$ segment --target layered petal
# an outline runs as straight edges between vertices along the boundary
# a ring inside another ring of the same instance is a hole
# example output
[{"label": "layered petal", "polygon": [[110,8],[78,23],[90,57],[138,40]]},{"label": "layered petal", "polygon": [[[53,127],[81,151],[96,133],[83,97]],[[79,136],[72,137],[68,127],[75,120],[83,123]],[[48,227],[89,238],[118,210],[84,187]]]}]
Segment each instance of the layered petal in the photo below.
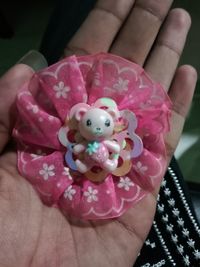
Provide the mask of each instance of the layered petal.
[{"label": "layered petal", "polygon": [[[164,174],[166,167],[166,158],[164,138],[164,133],[169,130],[169,123],[171,103],[162,86],[153,81],[140,66],[114,55],[103,53],[95,55],[90,55],[78,57],[74,56],[65,59],[35,74],[28,84],[24,85],[17,98],[17,105],[19,116],[13,133],[18,143],[18,164],[19,172],[28,179],[35,188],[44,202],[49,205],[58,205],[65,214],[85,219],[102,219],[118,217],[130,207],[139,201],[159,184]],[[65,146],[59,142],[58,133],[62,126],[66,124],[71,108],[78,103],[86,103],[91,106],[101,97],[108,97],[115,101],[120,111],[129,110],[135,114],[137,121],[136,133],[143,142],[143,152],[138,156],[131,159],[131,170],[126,175],[118,177],[110,173],[103,182],[94,182],[86,178],[84,174],[70,170],[65,161],[66,152],[73,162],[72,147],[70,136],[62,137],[67,140]]]},{"label": "layered petal", "polygon": [[73,182],[69,169],[65,165],[63,159],[63,153],[55,151],[41,147],[32,145],[28,146],[26,145],[25,147],[21,145],[18,151],[18,167],[20,172],[34,187],[39,194],[44,203],[51,205],[55,204],[66,188]]}]

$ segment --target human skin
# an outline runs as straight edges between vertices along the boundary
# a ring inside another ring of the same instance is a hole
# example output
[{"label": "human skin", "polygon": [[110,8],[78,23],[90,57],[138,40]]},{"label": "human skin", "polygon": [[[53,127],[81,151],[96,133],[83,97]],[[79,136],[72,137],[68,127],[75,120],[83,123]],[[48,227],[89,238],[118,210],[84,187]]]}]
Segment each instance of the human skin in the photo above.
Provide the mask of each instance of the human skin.
[{"label": "human skin", "polygon": [[[33,188],[24,178],[19,175],[16,166],[16,153],[11,146],[6,146],[10,140],[10,135],[13,124],[11,117],[15,96],[21,85],[33,75],[33,71],[28,66],[20,64],[15,66],[1,78],[0,83],[0,179],[0,267],[88,267],[92,266],[99,267],[127,267],[133,265],[142,246],[152,224],[156,205],[156,198],[159,187],[118,219],[107,220],[98,222],[92,221],[85,222],[77,220],[69,220],[63,216],[59,209],[54,208],[43,205]],[[170,96],[173,106],[170,131],[165,138],[168,164],[177,145],[192,98],[197,78],[196,71],[190,66],[181,66],[177,70],[177,66],[191,22],[188,13],[180,9],[169,10],[173,0],[99,0],[94,9],[66,47],[65,55],[95,53],[102,51],[116,54],[142,65],[152,78],[162,84]]]}]

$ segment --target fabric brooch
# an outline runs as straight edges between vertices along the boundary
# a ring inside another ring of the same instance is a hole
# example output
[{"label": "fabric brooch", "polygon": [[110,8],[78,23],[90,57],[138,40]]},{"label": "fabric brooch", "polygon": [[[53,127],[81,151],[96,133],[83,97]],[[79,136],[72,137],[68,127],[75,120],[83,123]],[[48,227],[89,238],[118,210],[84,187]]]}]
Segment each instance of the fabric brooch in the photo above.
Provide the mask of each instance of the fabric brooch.
[{"label": "fabric brooch", "polygon": [[78,56],[71,56],[41,71],[37,72],[18,94],[16,102],[18,113],[18,119],[13,132],[18,145],[18,170],[34,187],[46,205],[59,207],[64,214],[82,219],[104,219],[118,217],[152,191],[161,180],[166,168],[166,156],[164,140],[164,135],[169,129],[169,122],[171,103],[162,86],[152,81],[140,66],[112,54],[101,53],[96,55]]}]

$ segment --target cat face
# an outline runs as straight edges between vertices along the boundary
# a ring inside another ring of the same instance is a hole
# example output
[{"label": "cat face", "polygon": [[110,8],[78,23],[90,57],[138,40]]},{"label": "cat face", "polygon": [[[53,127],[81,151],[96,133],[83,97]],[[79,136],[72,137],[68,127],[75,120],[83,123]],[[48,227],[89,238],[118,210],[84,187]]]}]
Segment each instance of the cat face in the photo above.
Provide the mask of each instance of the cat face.
[{"label": "cat face", "polygon": [[96,108],[92,108],[88,110],[81,110],[78,115],[77,118],[79,122],[79,130],[81,134],[85,139],[90,140],[100,140],[108,138],[113,134],[114,126],[114,121],[112,116],[106,111],[102,109]]}]

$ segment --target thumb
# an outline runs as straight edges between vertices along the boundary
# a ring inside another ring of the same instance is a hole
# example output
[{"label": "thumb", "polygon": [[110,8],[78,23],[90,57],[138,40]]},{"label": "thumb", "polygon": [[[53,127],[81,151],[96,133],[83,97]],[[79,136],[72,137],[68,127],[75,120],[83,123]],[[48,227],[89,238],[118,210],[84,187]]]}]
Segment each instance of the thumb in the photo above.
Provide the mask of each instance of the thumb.
[{"label": "thumb", "polygon": [[3,150],[3,149],[9,140],[10,135],[12,126],[11,123],[11,110],[13,107],[17,93],[23,85],[26,82],[31,78],[34,72],[33,69],[28,66],[24,64],[18,64],[13,67],[6,73],[0,78],[0,154]]}]

